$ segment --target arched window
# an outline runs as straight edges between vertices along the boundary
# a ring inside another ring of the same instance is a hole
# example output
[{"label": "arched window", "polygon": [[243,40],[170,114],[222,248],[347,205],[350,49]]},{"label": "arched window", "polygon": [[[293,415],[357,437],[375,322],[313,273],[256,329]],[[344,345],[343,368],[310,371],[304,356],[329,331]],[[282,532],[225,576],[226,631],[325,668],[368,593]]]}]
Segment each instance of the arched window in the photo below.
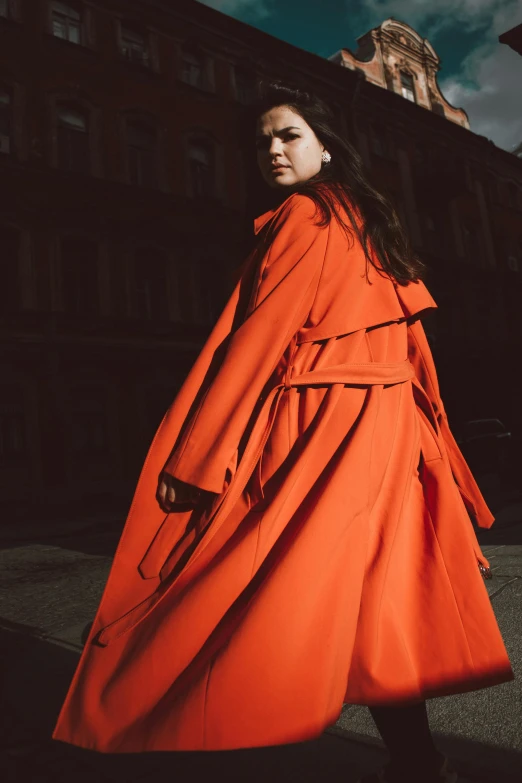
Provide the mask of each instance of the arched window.
[{"label": "arched window", "polygon": [[5,88],[0,86],[0,153],[8,154],[11,152],[12,140],[12,101],[10,91]]},{"label": "arched window", "polygon": [[0,226],[0,277],[2,282],[0,288],[0,312],[7,312],[18,308],[20,303],[19,261],[20,259],[20,232],[16,229],[9,227],[4,227]]},{"label": "arched window", "polygon": [[146,187],[158,188],[158,166],[157,153],[158,147],[157,130],[143,121],[128,119],[126,123],[126,137],[129,179],[130,183]]},{"label": "arched window", "polygon": [[417,101],[416,100],[415,96],[414,79],[413,75],[406,71],[401,71],[400,74],[401,92],[402,96],[413,102]]},{"label": "arched window", "polygon": [[215,144],[211,139],[203,137],[191,137],[188,141],[188,159],[191,195],[195,198],[214,198],[216,195],[216,155]]},{"label": "arched window", "polygon": [[63,237],[60,243],[61,268],[62,276],[62,297],[63,307],[66,312],[81,315],[89,315],[96,314],[99,309],[99,285],[98,246],[94,241],[80,237]]},{"label": "arched window", "polygon": [[165,320],[169,318],[167,267],[167,255],[165,251],[152,247],[143,247],[135,249],[133,260],[133,313],[135,317],[151,320]]},{"label": "arched window", "polygon": [[57,107],[57,128],[58,166],[62,169],[82,173],[90,173],[91,167],[91,159],[89,137],[89,126],[87,112],[72,105],[60,102]]}]

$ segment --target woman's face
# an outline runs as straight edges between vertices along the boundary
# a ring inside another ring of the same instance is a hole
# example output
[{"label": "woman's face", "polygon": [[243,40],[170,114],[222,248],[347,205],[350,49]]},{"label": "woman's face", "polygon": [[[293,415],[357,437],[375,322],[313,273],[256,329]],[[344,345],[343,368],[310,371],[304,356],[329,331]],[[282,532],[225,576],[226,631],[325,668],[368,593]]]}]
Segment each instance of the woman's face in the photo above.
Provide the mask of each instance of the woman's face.
[{"label": "woman's face", "polygon": [[322,164],[321,156],[324,148],[314,132],[301,116],[285,105],[270,109],[258,118],[256,132],[257,162],[264,179],[271,188],[290,188],[306,181],[318,173]]}]

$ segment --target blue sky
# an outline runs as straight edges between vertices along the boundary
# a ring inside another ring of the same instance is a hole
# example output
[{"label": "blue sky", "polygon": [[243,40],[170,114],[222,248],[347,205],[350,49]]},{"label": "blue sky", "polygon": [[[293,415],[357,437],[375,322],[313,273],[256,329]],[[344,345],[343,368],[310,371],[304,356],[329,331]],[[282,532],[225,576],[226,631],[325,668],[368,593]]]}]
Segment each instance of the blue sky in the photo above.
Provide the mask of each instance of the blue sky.
[{"label": "blue sky", "polygon": [[357,38],[391,16],[409,24],[422,36],[428,39],[441,59],[438,82],[446,98],[454,105],[464,108],[468,113],[472,130],[491,139],[497,146],[510,150],[522,140],[522,57],[505,45],[498,42],[498,35],[522,22],[522,0],[199,0],[205,4],[319,56],[327,57],[342,48],[357,49]]}]

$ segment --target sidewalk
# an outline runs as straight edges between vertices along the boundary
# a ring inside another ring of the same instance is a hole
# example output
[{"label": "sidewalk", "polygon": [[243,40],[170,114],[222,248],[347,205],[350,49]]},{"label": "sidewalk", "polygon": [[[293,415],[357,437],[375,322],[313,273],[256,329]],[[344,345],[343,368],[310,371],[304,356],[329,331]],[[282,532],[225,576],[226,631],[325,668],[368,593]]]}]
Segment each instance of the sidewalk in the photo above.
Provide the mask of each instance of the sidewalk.
[{"label": "sidewalk", "polygon": [[[0,720],[0,779],[6,783],[28,781],[36,783],[143,783],[160,779],[192,782],[207,778],[245,783],[332,782],[354,783],[362,775],[373,771],[386,762],[387,756],[367,708],[346,704],[337,722],[314,742],[268,748],[198,753],[112,755],[95,754],[48,740],[79,656],[84,625],[80,616],[71,617],[58,631],[49,634],[16,622],[0,622],[0,670],[3,674]],[[515,671],[516,681],[488,689],[427,702],[430,720],[438,748],[450,757],[460,774],[459,783],[520,783],[522,779],[522,630],[520,621],[522,601],[522,501],[517,491],[507,496],[487,499],[497,518],[492,529],[478,532],[481,545],[493,571],[494,578],[485,582]],[[53,553],[77,546],[75,542],[110,527],[110,538],[117,540],[123,521],[112,514],[57,524],[45,531],[37,522],[21,531],[19,525],[0,530],[9,547],[26,547],[34,541]],[[87,567],[92,580],[93,559]],[[110,553],[103,561],[110,564]]]}]

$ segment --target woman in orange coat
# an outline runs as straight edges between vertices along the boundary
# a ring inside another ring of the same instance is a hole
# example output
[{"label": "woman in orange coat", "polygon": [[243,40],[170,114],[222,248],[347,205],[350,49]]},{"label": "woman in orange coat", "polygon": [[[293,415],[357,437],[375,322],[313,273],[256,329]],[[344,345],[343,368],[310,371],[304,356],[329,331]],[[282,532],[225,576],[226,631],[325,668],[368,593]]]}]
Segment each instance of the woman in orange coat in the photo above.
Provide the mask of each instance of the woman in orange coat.
[{"label": "woman in orange coat", "polygon": [[[149,450],[94,623],[53,734],[54,738],[104,752],[231,749],[289,743],[315,738],[337,720],[344,703],[369,705],[393,759],[385,780],[450,780],[429,734],[424,699],[506,682],[513,676],[483,580],[489,566],[479,547],[467,512],[484,528],[494,520],[451,434],[440,395],[433,361],[419,315],[436,304],[419,278],[421,265],[412,255],[394,210],[366,180],[358,154],[335,130],[331,114],[321,101],[301,92],[273,84],[257,112],[258,162],[263,178],[281,197],[279,205],[255,220],[257,244],[241,268],[234,291],[182,387],[162,421]],[[424,751],[413,759],[409,745]]]}]

